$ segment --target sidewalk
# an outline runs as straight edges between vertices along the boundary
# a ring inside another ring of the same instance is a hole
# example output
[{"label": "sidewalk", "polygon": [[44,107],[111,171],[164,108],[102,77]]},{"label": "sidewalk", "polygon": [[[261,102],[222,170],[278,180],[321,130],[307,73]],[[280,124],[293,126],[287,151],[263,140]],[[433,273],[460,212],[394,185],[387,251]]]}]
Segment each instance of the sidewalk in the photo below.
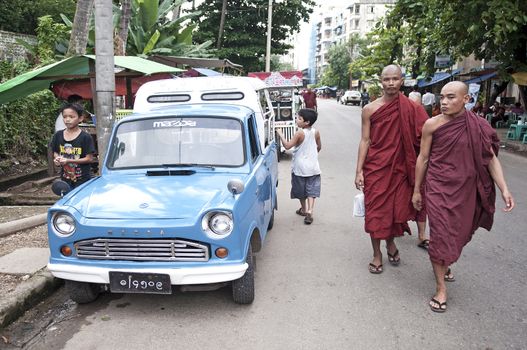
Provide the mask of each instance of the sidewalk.
[{"label": "sidewalk", "polygon": [[[14,244],[16,245],[16,249],[10,253],[0,257],[0,271],[2,278],[12,282],[17,286],[13,290],[3,293],[0,303],[0,329],[5,327],[19,317],[26,311],[54,292],[61,284],[60,280],[54,278],[45,268],[49,258],[49,249],[40,247],[26,247],[26,245],[32,245],[22,240],[16,240]],[[43,213],[12,221],[0,223],[0,243],[5,245],[9,238],[15,236],[19,231],[30,232],[25,230],[29,230],[35,227],[40,230],[45,230],[46,214]]]},{"label": "sidewalk", "polygon": [[496,129],[497,133],[498,136],[501,142],[501,144],[506,150],[511,152],[520,154],[524,156],[527,156],[527,144],[523,144],[522,141],[510,140],[507,139],[507,134],[508,128],[498,128],[500,129]]}]

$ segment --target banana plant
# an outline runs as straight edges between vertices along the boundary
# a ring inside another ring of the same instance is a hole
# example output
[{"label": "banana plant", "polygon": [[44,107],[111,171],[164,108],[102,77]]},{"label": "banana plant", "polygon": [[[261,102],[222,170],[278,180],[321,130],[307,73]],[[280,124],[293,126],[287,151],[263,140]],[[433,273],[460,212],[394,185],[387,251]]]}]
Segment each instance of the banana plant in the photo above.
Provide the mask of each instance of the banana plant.
[{"label": "banana plant", "polygon": [[[146,57],[155,54],[162,55],[171,55],[195,57],[211,57],[207,50],[212,44],[212,40],[196,45],[192,44],[192,33],[197,26],[190,22],[201,13],[197,11],[173,19],[169,18],[174,8],[183,4],[185,0],[165,0],[160,2],[156,0],[132,0],[126,48],[126,55]],[[93,15],[90,20],[87,48],[87,53],[94,53],[95,41],[95,26]],[[113,20],[114,32],[118,32],[120,20],[122,15],[122,9],[114,4],[113,13]],[[64,15],[60,15],[64,23],[71,31],[72,21]]]},{"label": "banana plant", "polygon": [[[160,2],[157,0],[132,0],[131,7],[131,16],[129,26],[129,38],[127,44],[127,55],[147,56],[155,54],[166,55],[196,56],[207,57],[207,48],[212,45],[212,40],[198,45],[192,45],[192,32],[196,25],[190,24],[184,27],[184,22],[189,21],[200,15],[198,11],[170,20],[170,14],[174,8],[183,4],[184,0],[165,0]],[[117,15],[120,16],[120,10]]]}]

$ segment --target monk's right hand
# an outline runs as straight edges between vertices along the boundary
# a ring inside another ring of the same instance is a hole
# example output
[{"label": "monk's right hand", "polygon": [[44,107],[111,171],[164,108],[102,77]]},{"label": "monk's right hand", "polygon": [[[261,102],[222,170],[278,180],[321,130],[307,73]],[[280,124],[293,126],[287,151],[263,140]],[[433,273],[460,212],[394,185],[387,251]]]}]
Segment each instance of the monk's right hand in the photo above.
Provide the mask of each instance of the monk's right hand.
[{"label": "monk's right hand", "polygon": [[356,176],[355,181],[355,185],[357,189],[363,191],[364,187],[364,178],[362,173],[357,173]]},{"label": "monk's right hand", "polygon": [[412,203],[414,208],[419,211],[422,209],[422,198],[421,193],[417,192],[418,193],[414,193],[412,197]]},{"label": "monk's right hand", "polygon": [[503,211],[508,212],[510,212],[515,206],[514,198],[513,197],[511,193],[507,190],[506,190],[502,192],[503,201],[505,202],[506,208],[503,208]]}]

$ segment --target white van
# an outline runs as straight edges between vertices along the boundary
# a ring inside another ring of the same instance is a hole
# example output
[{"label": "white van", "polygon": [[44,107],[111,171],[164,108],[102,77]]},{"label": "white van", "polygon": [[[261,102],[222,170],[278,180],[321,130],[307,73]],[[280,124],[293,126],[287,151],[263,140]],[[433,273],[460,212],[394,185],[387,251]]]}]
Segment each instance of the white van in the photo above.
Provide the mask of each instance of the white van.
[{"label": "white van", "polygon": [[251,77],[217,76],[215,77],[202,77],[180,78],[158,80],[145,83],[137,91],[134,104],[134,113],[146,112],[159,107],[171,105],[198,103],[225,103],[250,107],[255,113],[262,150],[274,139],[274,114],[267,85],[259,79]]}]

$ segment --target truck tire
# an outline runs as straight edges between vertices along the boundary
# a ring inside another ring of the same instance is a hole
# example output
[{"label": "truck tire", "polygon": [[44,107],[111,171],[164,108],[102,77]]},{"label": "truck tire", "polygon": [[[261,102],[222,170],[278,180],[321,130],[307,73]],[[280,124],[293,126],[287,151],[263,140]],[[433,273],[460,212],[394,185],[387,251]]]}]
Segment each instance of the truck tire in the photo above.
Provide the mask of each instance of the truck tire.
[{"label": "truck tire", "polygon": [[275,209],[273,207],[271,217],[269,222],[267,230],[269,231],[270,230],[273,228],[274,224]]},{"label": "truck tire", "polygon": [[248,263],[248,267],[244,275],[240,278],[232,282],[232,291],[233,301],[238,304],[251,304],[253,301],[255,296],[254,283],[254,258],[252,252],[252,248],[250,244],[249,245],[246,261]]},{"label": "truck tire", "polygon": [[66,290],[70,298],[75,302],[79,304],[84,304],[89,303],[97,299],[100,292],[100,286],[96,284],[92,283],[74,281],[66,280],[65,285]]},{"label": "truck tire", "polygon": [[[277,194],[275,193],[274,197],[275,199],[273,204],[272,213],[268,226],[268,231],[272,229],[274,225],[275,211],[276,210],[278,209],[277,202]],[[276,189],[278,186],[278,182],[276,185]],[[272,189],[271,190],[272,192]]]}]

